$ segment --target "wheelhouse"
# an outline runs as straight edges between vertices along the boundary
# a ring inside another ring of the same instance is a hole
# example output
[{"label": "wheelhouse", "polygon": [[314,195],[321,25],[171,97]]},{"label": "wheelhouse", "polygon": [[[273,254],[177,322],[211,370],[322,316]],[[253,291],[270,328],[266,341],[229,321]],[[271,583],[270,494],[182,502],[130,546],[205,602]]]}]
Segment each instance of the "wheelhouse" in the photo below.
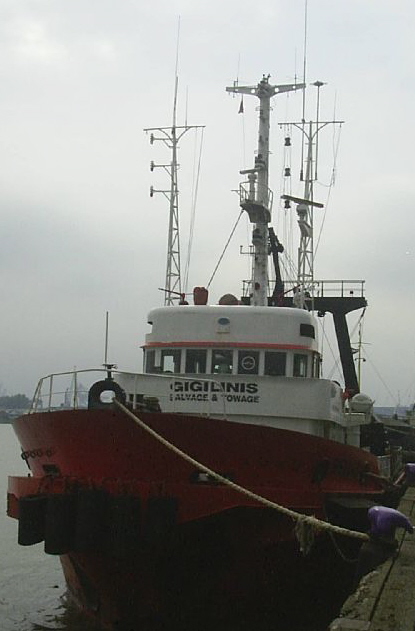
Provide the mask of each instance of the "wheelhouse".
[{"label": "wheelhouse", "polygon": [[[215,375],[252,375],[278,377],[318,378],[320,374],[320,358],[317,347],[315,320],[307,311],[284,308],[245,307],[239,306],[186,306],[155,309],[149,315],[149,323],[152,327],[151,333],[147,335],[144,347],[144,372],[148,374]],[[256,338],[252,338],[253,330]]]}]

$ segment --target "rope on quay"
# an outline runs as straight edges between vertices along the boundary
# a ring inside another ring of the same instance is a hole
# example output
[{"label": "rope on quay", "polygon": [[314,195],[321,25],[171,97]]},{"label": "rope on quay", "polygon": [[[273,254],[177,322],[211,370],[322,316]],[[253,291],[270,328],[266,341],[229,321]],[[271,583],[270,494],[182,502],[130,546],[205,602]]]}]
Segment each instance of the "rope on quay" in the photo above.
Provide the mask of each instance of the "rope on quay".
[{"label": "rope on quay", "polygon": [[276,510],[282,514],[297,522],[298,531],[304,530],[304,527],[310,527],[314,530],[324,530],[334,533],[366,541],[371,540],[367,534],[351,530],[337,526],[325,521],[320,520],[312,516],[305,515],[284,507],[237,484],[207,467],[184,452],[168,441],[146,424],[137,416],[115,398],[114,397],[113,403],[138,425],[152,436],[167,448],[194,466],[207,474],[217,481],[254,500],[263,505]]}]

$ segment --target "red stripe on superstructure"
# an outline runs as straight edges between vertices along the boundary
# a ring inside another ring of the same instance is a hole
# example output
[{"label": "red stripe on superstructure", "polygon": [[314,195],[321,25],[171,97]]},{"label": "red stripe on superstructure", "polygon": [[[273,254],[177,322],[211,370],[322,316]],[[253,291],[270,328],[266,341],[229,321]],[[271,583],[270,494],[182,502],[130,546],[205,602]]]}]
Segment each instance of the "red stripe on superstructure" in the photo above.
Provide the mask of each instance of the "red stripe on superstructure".
[{"label": "red stripe on superstructure", "polygon": [[162,347],[166,348],[179,347],[183,348],[190,347],[213,347],[222,348],[226,347],[241,348],[246,348],[250,349],[254,348],[263,349],[261,348],[269,349],[300,350],[311,350],[310,346],[290,344],[255,343],[247,342],[240,342],[196,341],[186,342],[182,341],[180,342],[152,342],[142,345],[141,348],[158,348]]}]

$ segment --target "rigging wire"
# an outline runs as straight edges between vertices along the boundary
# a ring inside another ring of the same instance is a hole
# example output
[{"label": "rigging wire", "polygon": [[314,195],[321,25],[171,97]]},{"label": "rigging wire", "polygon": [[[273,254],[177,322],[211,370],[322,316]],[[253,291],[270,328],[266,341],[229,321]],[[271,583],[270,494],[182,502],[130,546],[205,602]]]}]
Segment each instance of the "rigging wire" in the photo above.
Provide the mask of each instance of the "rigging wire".
[{"label": "rigging wire", "polygon": [[184,291],[187,291],[188,280],[190,265],[191,253],[193,244],[197,199],[200,179],[201,163],[203,143],[204,133],[204,129],[202,126],[199,144],[199,154],[196,168],[197,143],[198,135],[198,129],[196,129],[194,153],[193,180],[191,202],[191,212],[189,228],[189,233],[187,254],[185,266],[184,279]]},{"label": "rigging wire", "polygon": [[366,359],[369,363],[377,376],[388,393],[395,406],[399,406],[399,402],[391,391],[374,364],[368,355],[367,350],[365,350],[365,355]]},{"label": "rigging wire", "polygon": [[412,375],[406,388],[404,389],[403,394],[403,400],[408,402],[406,403],[407,407],[412,407],[414,405],[414,397],[415,399],[414,390],[414,378]]},{"label": "rigging wire", "polygon": [[[336,137],[336,125],[333,125],[332,145],[333,159],[333,163],[330,180],[328,185],[318,182],[319,186],[326,186],[328,189],[323,215],[315,248],[314,256],[317,254],[323,231],[329,205],[332,189],[335,184],[337,169],[337,163],[342,127],[342,123],[339,123],[339,130]],[[336,121],[337,93],[335,95],[333,106],[333,121]]]},{"label": "rigging wire", "polygon": [[220,264],[221,263],[227,249],[235,231],[237,227],[241,217],[245,210],[241,210],[236,221],[234,226],[226,243],[221,255],[220,256],[212,274],[206,286],[207,290],[209,288],[218,269]]},{"label": "rigging wire", "polygon": [[[336,135],[335,129],[333,130],[333,163],[331,177],[329,184],[327,185],[328,189],[323,215],[320,226],[317,240],[315,248],[314,256],[317,254],[320,243],[328,209],[331,195],[333,187],[335,182],[337,162],[337,158],[339,149],[341,132],[342,127],[340,123],[339,133],[337,135],[337,141],[334,143],[334,139]],[[320,186],[324,186],[324,184],[319,183]]]},{"label": "rigging wire", "polygon": [[[366,347],[364,350],[364,360],[369,362],[372,368],[386,390],[394,404],[396,407],[399,403],[394,395],[389,388],[374,364],[371,360],[369,356]],[[327,376],[328,379],[332,379],[335,372],[337,369],[340,372],[339,358],[337,358],[330,344],[329,339],[323,328],[323,335],[326,342],[328,343],[333,359],[336,359],[334,364]],[[355,333],[363,318],[365,314],[366,308],[364,308],[351,333],[351,337]]]},{"label": "rigging wire", "polygon": [[[287,255],[281,258],[281,265],[285,273],[287,280],[291,280],[296,282],[297,272],[296,265],[291,256]],[[285,255],[285,249],[284,250]]]},{"label": "rigging wire", "polygon": [[334,350],[330,341],[330,339],[324,327],[320,324],[322,331],[323,337],[329,348],[334,364],[331,368],[328,374],[327,379],[332,379],[333,375],[337,369],[341,374],[341,372],[339,364],[339,359],[338,355]]}]

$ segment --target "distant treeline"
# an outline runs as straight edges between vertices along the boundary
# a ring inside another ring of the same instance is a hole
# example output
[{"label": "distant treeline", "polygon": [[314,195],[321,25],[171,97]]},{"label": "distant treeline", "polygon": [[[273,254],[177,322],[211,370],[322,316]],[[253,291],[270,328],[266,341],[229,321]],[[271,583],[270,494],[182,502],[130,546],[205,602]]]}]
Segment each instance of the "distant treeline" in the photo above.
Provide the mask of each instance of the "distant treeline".
[{"label": "distant treeline", "polygon": [[18,394],[10,396],[0,396],[0,409],[6,410],[13,409],[25,409],[30,408],[31,402],[26,395],[22,394]]}]

